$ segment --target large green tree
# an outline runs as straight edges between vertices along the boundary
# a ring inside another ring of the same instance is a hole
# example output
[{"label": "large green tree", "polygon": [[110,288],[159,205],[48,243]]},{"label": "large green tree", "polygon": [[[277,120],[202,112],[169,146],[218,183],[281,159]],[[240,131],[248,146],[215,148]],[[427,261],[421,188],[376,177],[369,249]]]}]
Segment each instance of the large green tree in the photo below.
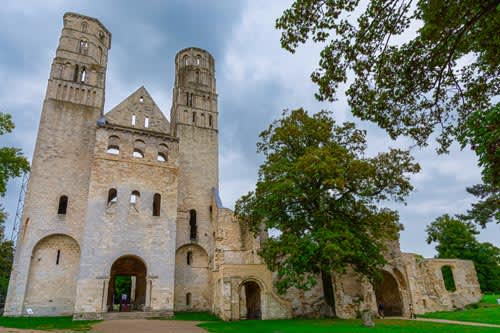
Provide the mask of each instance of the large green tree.
[{"label": "large green tree", "polygon": [[265,155],[265,161],[260,167],[256,189],[239,199],[236,204],[235,213],[240,220],[256,233],[265,230],[274,235],[263,242],[260,254],[270,269],[277,272],[277,290],[282,293],[291,287],[308,289],[317,283],[317,277],[321,275],[326,303],[334,309],[334,299],[331,272],[343,272],[349,267],[369,278],[378,276],[380,267],[385,263],[384,252],[391,241],[396,240],[401,229],[397,212],[380,206],[387,200],[403,202],[412,189],[408,174],[418,172],[419,168],[408,152],[396,149],[370,157],[365,156],[366,146],[365,132],[355,128],[353,123],[337,125],[329,112],[325,111],[310,115],[302,109],[292,111],[285,111],[282,118],[272,123],[261,135],[257,150]]},{"label": "large green tree", "polygon": [[[491,110],[491,103],[500,93],[500,9],[500,0],[372,0],[368,1],[352,0],[295,0],[276,22],[276,27],[282,31],[281,46],[292,53],[302,44],[310,40],[324,44],[318,67],[310,76],[319,88],[317,99],[334,101],[340,85],[350,80],[350,85],[346,92],[353,115],[361,119],[375,122],[393,138],[403,135],[413,138],[419,146],[427,145],[431,136],[436,132],[439,152],[447,152],[453,141],[457,139],[464,144],[486,137],[488,132],[494,132],[489,137],[497,143],[488,147],[494,151],[487,154],[477,150],[481,165],[486,168],[485,158],[490,158],[489,162],[498,175],[499,169],[500,140],[498,117],[484,117],[485,110]],[[484,226],[486,222],[496,219],[499,223],[499,186],[486,181],[481,185],[473,186],[467,190],[481,199],[472,209],[468,216]],[[492,127],[478,120],[497,121]],[[499,113],[498,106],[493,112]]]},{"label": "large green tree", "polygon": [[478,233],[474,225],[460,219],[451,217],[448,215],[442,215],[429,225],[426,230],[428,235],[427,242],[429,243],[436,242],[437,258],[455,258],[472,260],[475,265],[482,292],[498,292],[500,289],[500,249],[489,243],[481,243],[475,238]]},{"label": "large green tree", "polygon": [[[0,196],[4,196],[6,191],[8,179],[20,176],[23,172],[27,172],[29,169],[29,163],[23,155],[20,149],[11,147],[0,147]],[[0,303],[7,292],[8,283],[13,257],[13,242],[5,239],[4,224],[7,215],[3,207],[0,204]],[[14,125],[10,114],[0,113],[0,135],[12,132]]]}]

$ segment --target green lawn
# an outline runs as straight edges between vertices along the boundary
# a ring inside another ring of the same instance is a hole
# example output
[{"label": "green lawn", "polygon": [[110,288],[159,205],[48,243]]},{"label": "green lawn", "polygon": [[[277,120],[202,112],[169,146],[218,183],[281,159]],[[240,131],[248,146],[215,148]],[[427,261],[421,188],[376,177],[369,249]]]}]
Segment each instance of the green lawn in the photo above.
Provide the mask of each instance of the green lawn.
[{"label": "green lawn", "polygon": [[448,312],[437,312],[425,314],[420,316],[426,318],[433,318],[463,321],[476,322],[500,325],[500,305],[498,305],[496,299],[500,297],[500,295],[485,295],[479,304],[470,306],[463,310],[459,310]]},{"label": "green lawn", "polygon": [[476,333],[499,332],[498,328],[492,328],[454,325],[402,320],[376,320],[376,326],[373,328],[362,327],[360,320],[304,320],[296,319],[294,320],[240,321],[228,322],[213,322],[203,323],[197,326],[207,329],[209,332],[218,333],[323,333],[419,333]]},{"label": "green lawn", "polygon": [[0,316],[0,327],[43,330],[61,330],[84,331],[89,331],[93,325],[100,321],[73,321],[71,316],[65,317],[6,317]]}]

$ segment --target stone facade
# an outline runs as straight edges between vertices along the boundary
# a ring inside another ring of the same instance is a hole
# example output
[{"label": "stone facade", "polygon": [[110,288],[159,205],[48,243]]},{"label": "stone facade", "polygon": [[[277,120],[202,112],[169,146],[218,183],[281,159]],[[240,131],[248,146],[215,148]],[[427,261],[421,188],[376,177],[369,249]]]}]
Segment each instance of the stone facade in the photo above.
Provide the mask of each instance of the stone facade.
[{"label": "stone facade", "polygon": [[[118,309],[137,311],[153,315],[170,315],[174,311],[211,311],[225,320],[290,318],[294,316],[317,317],[328,313],[322,294],[321,282],[309,291],[291,290],[279,296],[273,286],[274,277],[257,253],[266,233],[255,237],[235,219],[231,210],[223,207],[218,195],[218,114],[214,59],[207,51],[196,48],[182,49],[175,58],[175,78],[169,122],[145,88],[141,87],[109,112],[104,113],[105,80],[108,50],[111,46],[111,34],[97,19],[73,13],[67,13],[47,86],[25,204],[4,315],[50,315],[73,314],[74,318],[101,318]],[[451,309],[478,301],[481,295],[474,267],[470,261],[421,259],[418,255],[400,253],[398,242],[390,244],[381,284],[373,285],[353,272],[333,276],[337,316],[350,319],[366,308],[376,312],[378,303],[385,303],[388,314],[401,315]],[[133,284],[122,305],[117,305],[117,277],[131,277]],[[448,265],[453,273],[457,291],[445,290],[441,268]]]}]

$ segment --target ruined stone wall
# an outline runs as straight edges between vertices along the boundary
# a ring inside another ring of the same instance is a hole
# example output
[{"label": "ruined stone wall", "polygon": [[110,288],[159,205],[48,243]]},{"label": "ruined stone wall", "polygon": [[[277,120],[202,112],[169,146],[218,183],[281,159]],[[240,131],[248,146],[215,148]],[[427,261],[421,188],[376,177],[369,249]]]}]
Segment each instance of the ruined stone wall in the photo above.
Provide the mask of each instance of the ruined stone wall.
[{"label": "ruined stone wall", "polygon": [[[198,245],[194,244],[188,244],[178,249],[176,255],[175,288],[175,311],[211,311],[210,301],[212,296],[211,289],[212,285],[209,279],[209,264],[208,255],[206,251]],[[188,254],[190,258],[188,263]]]},{"label": "ruined stone wall", "polygon": [[[449,259],[424,259],[414,254],[404,254],[404,259],[407,267],[414,309],[417,314],[439,311],[449,311],[454,309],[461,308],[469,304],[478,302],[482,296],[473,262],[467,260]],[[456,289],[456,291],[447,291],[445,287],[441,268],[444,266],[450,266],[452,270]]]},{"label": "ruined stone wall", "polygon": [[[86,317],[88,313],[98,313],[106,311],[106,298],[111,266],[120,257],[130,255],[140,258],[147,266],[147,280],[146,309],[162,312],[172,312],[174,299],[174,283],[176,220],[177,215],[178,149],[177,140],[169,136],[115,127],[107,125],[98,129],[92,171],[86,223],[82,249],[81,268],[78,283],[75,317]],[[159,144],[169,145],[169,160],[164,162],[156,160]],[[119,155],[107,153],[109,137],[119,137]],[[145,142],[144,158],[133,157],[134,142],[139,139]],[[161,207],[159,216],[153,216],[153,198],[156,193],[161,195]],[[117,189],[117,202],[108,202],[109,189]],[[140,195],[134,203],[130,202],[132,191],[138,191]]]},{"label": "ruined stone wall", "polygon": [[73,314],[77,276],[79,271],[80,253],[80,248],[76,241],[70,237],[56,234],[43,239],[34,247],[30,268],[26,296],[24,304],[26,309],[31,309],[35,315],[59,315],[64,314],[69,315]]},{"label": "ruined stone wall", "polygon": [[[25,314],[23,304],[28,283],[28,273],[34,246],[44,237],[54,234],[66,234],[81,243],[84,222],[86,213],[90,172],[95,136],[95,125],[104,105],[104,82],[107,54],[110,43],[111,35],[100,22],[94,19],[76,14],[67,13],[64,17],[64,25],[50,74],[43,106],[23,213],[21,230],[19,236],[5,310],[5,315],[18,315]],[[60,196],[67,196],[68,200],[66,214],[58,214]],[[81,39],[85,39],[87,43],[86,52],[80,51],[78,46]],[[103,57],[97,61],[93,55],[101,48]],[[69,72],[75,73],[76,65],[78,68],[76,80]],[[81,68],[86,68],[85,78],[81,77]]]}]

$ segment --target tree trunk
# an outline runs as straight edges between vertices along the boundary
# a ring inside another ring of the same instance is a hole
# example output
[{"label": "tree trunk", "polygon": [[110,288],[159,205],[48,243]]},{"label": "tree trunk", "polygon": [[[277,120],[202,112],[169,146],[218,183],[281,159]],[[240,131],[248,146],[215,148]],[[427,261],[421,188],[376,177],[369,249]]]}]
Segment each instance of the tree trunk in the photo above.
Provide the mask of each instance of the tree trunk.
[{"label": "tree trunk", "polygon": [[329,313],[327,313],[323,314],[328,317],[335,317],[336,315],[335,299],[333,283],[332,282],[332,276],[330,272],[322,271],[321,270],[321,275],[325,302],[329,307]]}]

